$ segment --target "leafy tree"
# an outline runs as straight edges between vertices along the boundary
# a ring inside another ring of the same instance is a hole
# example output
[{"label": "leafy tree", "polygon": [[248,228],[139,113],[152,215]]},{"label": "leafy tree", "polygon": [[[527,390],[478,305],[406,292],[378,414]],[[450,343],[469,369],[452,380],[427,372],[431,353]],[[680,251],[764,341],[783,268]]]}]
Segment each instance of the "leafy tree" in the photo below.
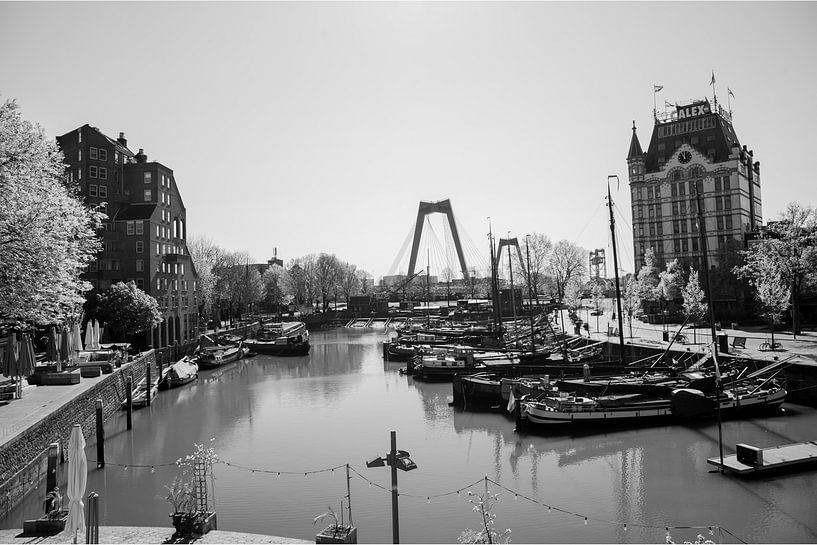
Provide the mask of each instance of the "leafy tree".
[{"label": "leafy tree", "polygon": [[705,294],[699,282],[698,273],[695,269],[691,269],[689,275],[688,280],[682,291],[683,302],[682,309],[684,314],[689,320],[693,322],[692,328],[693,332],[693,342],[697,342],[697,331],[696,324],[704,319],[708,309],[705,300]]},{"label": "leafy tree", "polygon": [[623,278],[622,301],[621,301],[623,311],[627,313],[630,332],[629,336],[632,338],[632,319],[634,314],[639,307],[641,303],[639,295],[639,285],[635,275],[629,274]]},{"label": "leafy tree", "polygon": [[784,312],[789,308],[791,300],[791,290],[783,279],[781,272],[777,269],[771,268],[768,273],[757,278],[754,283],[754,286],[757,291],[756,295],[761,305],[761,315],[769,324],[771,332],[771,342],[774,346],[774,328],[775,324],[780,323],[780,319]]},{"label": "leafy tree", "polygon": [[566,288],[573,282],[581,283],[588,275],[587,264],[587,252],[576,244],[566,240],[562,240],[554,246],[548,266],[548,272],[554,277],[558,296],[560,300],[564,298],[566,294]]},{"label": "leafy tree", "polygon": [[210,317],[218,305],[216,298],[216,286],[219,278],[216,271],[221,270],[224,266],[224,259],[226,252],[209,239],[197,236],[193,236],[187,239],[187,246],[192,260],[198,274],[198,285],[201,295],[201,301],[200,315]]},{"label": "leafy tree", "polygon": [[62,153],[52,139],[46,138],[42,128],[23,120],[14,101],[5,101],[0,107],[0,320],[20,325],[26,322],[44,324],[60,322],[78,315],[84,301],[84,294],[92,286],[79,278],[82,272],[102,246],[96,232],[104,215],[85,206],[78,195],[76,186],[66,179]]},{"label": "leafy tree", "polygon": [[656,259],[654,251],[650,248],[645,251],[644,258],[644,264],[638,274],[638,279],[639,297],[642,304],[642,308],[645,312],[649,312],[648,303],[653,303],[659,300],[659,273],[656,264]]},{"label": "leafy tree", "polygon": [[793,201],[775,222],[770,222],[757,240],[752,243],[746,251],[742,252],[746,261],[745,265],[733,269],[736,275],[749,281],[749,283],[756,286],[759,278],[768,275],[771,270],[778,270],[782,279],[790,288],[793,329],[795,335],[800,332],[799,308],[801,296],[807,288],[817,283],[817,213],[813,207],[805,207]]},{"label": "leafy tree", "polygon": [[127,341],[138,333],[149,331],[161,322],[162,318],[156,299],[139,289],[131,280],[127,284],[121,282],[114,284],[108,289],[97,294],[97,311],[100,317],[115,334],[122,335]]},{"label": "leafy tree", "polygon": [[[544,292],[545,282],[545,278],[547,274],[550,257],[553,251],[553,243],[547,236],[539,233],[534,233],[526,238],[524,246],[520,245],[523,253],[524,261],[520,265],[518,273],[520,280],[520,285],[524,282],[526,288],[530,288],[531,292],[535,297]],[[530,269],[528,278],[528,263]]]},{"label": "leafy tree", "polygon": [[676,258],[670,262],[666,263],[666,270],[659,272],[659,282],[657,288],[658,293],[664,309],[674,312],[675,299],[679,298],[684,285],[683,276],[683,272]]},{"label": "leafy tree", "polygon": [[262,281],[264,288],[263,302],[267,305],[268,308],[278,310],[284,302],[285,294],[284,288],[287,282],[286,278],[287,272],[284,268],[276,264],[272,264],[264,273],[262,277]]},{"label": "leafy tree", "polygon": [[315,285],[321,298],[323,309],[325,312],[329,306],[329,295],[335,292],[340,278],[340,262],[335,255],[322,253],[317,258],[315,264],[314,273]]},{"label": "leafy tree", "polygon": [[347,305],[351,296],[360,292],[361,288],[361,280],[356,266],[352,264],[344,262],[340,264],[338,284],[341,292],[344,295]]}]

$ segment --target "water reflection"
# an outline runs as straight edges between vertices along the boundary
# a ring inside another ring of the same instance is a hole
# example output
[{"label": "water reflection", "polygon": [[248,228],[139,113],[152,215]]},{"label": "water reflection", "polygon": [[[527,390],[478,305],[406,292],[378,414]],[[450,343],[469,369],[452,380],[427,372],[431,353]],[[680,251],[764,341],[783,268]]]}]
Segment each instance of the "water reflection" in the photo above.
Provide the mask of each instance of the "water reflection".
[{"label": "water reflection", "polygon": [[[383,361],[381,348],[384,335],[369,330],[313,332],[311,355],[299,359],[260,356],[201,373],[198,381],[160,394],[151,407],[135,412],[133,431],[126,432],[123,412],[106,422],[106,468],[89,472],[88,489],[99,492],[102,524],[169,526],[163,488],[175,474],[174,460],[190,452],[194,443],[208,443],[212,437],[221,458],[236,465],[216,468],[216,502],[220,528],[312,539],[315,533],[312,518],[347,494],[345,475],[337,471],[312,475],[290,474],[349,463],[364,476],[351,479],[353,502],[361,542],[390,542],[391,536],[388,470],[365,467],[365,461],[388,450],[389,430],[398,430],[398,447],[409,451],[420,468],[400,476],[401,541],[408,543],[453,542],[464,528],[478,526],[467,500],[452,493],[486,475],[540,504],[503,495],[496,512],[498,527],[513,529],[513,542],[662,542],[666,525],[722,524],[747,541],[816,542],[817,476],[814,472],[749,481],[708,473],[706,458],[717,454],[717,426],[710,422],[689,426],[667,425],[599,433],[518,434],[513,420],[504,414],[465,412],[451,406],[451,382],[420,382],[396,372],[405,363]],[[817,411],[793,407],[782,417],[724,422],[723,435],[727,453],[740,441],[763,446],[812,438]],[[22,527],[22,520],[38,513],[41,499],[33,497],[1,523],[7,527]],[[548,515],[544,504],[591,516],[590,524],[556,512]],[[621,526],[592,521],[628,521],[632,526],[625,533]],[[673,533],[673,538],[694,540],[695,534]],[[85,453],[95,460],[93,437]],[[426,503],[426,496],[452,492]],[[656,527],[639,530],[636,523]],[[386,488],[368,487],[369,480]]]}]

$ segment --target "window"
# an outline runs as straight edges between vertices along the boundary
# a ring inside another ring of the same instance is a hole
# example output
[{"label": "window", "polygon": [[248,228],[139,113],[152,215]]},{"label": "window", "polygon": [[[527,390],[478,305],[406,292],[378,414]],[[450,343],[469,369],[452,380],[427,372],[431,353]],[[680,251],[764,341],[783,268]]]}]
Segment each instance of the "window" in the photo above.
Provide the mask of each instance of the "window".
[{"label": "window", "polygon": [[651,200],[653,199],[653,188],[651,187],[650,186],[647,190],[647,198]]},{"label": "window", "polygon": [[692,251],[698,251],[699,249],[699,243],[698,238],[692,238]]},{"label": "window", "polygon": [[181,274],[184,275],[184,263],[182,263],[180,264]]},{"label": "window", "polygon": [[107,196],[107,186],[103,185],[99,185],[98,190],[99,197],[104,198],[108,197]]},{"label": "window", "polygon": [[144,172],[144,183],[151,183],[152,181],[152,173],[150,172]]},{"label": "window", "polygon": [[167,273],[167,264],[163,262],[161,264],[161,272],[163,273]]},{"label": "window", "polygon": [[680,213],[683,215],[687,214],[687,209],[686,202],[685,200],[680,202]]},{"label": "window", "polygon": [[134,222],[135,221],[127,221],[126,224],[126,231],[127,235],[133,235],[135,231]]},{"label": "window", "polygon": [[682,251],[687,252],[688,250],[688,239],[685,238],[681,240],[682,246]]},{"label": "window", "polygon": [[673,221],[673,234],[677,234],[680,233],[680,228],[679,221],[675,220],[677,221]]},{"label": "window", "polygon": [[114,154],[114,163],[117,164],[119,163],[119,155],[118,151],[115,151]]},{"label": "window", "polygon": [[165,211],[163,208],[161,211],[161,216],[163,223],[165,220]]},{"label": "window", "polygon": [[144,280],[143,278],[139,278],[135,280],[136,285],[138,288],[143,290],[144,288]]},{"label": "window", "polygon": [[144,260],[142,259],[139,259],[135,260],[135,267],[137,272],[143,272],[144,270]]},{"label": "window", "polygon": [[721,182],[721,177],[715,177],[715,191],[721,191],[722,187]]},{"label": "window", "polygon": [[650,236],[655,236],[656,232],[655,223],[650,223],[649,226],[649,232]]},{"label": "window", "polygon": [[730,180],[729,176],[724,176],[723,179],[723,189],[726,190],[730,190]]},{"label": "window", "polygon": [[652,206],[648,206],[648,216],[650,217],[654,217],[654,207]]},{"label": "window", "polygon": [[160,244],[158,243],[156,243],[156,249],[155,254],[158,255],[156,256],[161,255],[160,246]]},{"label": "window", "polygon": [[81,181],[82,179],[82,168],[78,169],[78,178],[77,176],[78,181]]},{"label": "window", "polygon": [[78,142],[81,143],[82,141],[82,134],[81,129],[78,129]]},{"label": "window", "polygon": [[156,280],[156,288],[157,290],[161,290],[161,280],[162,279],[158,278]]},{"label": "window", "polygon": [[644,229],[643,225],[639,225],[638,228],[638,234],[639,236],[643,236],[644,234]]},{"label": "window", "polygon": [[677,188],[677,184],[673,183],[671,185],[671,196],[674,197],[678,195]]},{"label": "window", "polygon": [[661,195],[661,191],[660,186],[656,186],[655,189],[655,197],[656,199],[660,199]]},{"label": "window", "polygon": [[136,241],[135,248],[136,253],[144,253],[144,242],[142,241]]},{"label": "window", "polygon": [[89,166],[89,177],[92,178],[97,178],[98,176],[98,171],[97,167],[92,165],[93,166]]},{"label": "window", "polygon": [[676,201],[672,202],[672,214],[675,215],[673,216],[678,215],[679,211],[678,206],[678,202],[674,202]]},{"label": "window", "polygon": [[107,168],[105,167],[99,167],[99,178],[103,180],[107,180]]},{"label": "window", "polygon": [[137,235],[141,235],[144,233],[144,229],[143,222],[139,220],[135,222],[135,232]]},{"label": "window", "polygon": [[90,147],[89,154],[89,158],[94,160],[98,159],[98,152],[97,148],[93,147]]},{"label": "window", "polygon": [[639,206],[637,207],[638,211],[638,216],[639,218],[643,218],[643,207],[641,206]]},{"label": "window", "polygon": [[98,193],[98,186],[94,184],[89,184],[88,189],[89,196],[96,197]]},{"label": "window", "polygon": [[107,150],[105,149],[99,149],[98,154],[99,152],[99,160],[102,161],[107,161]]},{"label": "window", "polygon": [[676,239],[678,238],[674,239],[673,240],[673,244],[675,254],[680,252],[680,239]]},{"label": "window", "polygon": [[149,202],[152,201],[152,190],[150,189],[145,189],[144,192],[144,200],[145,202]]},{"label": "window", "polygon": [[156,225],[156,238],[161,238],[161,227],[158,225]]},{"label": "window", "polygon": [[171,196],[169,192],[167,195],[167,203],[166,203],[169,207],[171,204]]},{"label": "window", "polygon": [[111,270],[117,271],[121,269],[121,264],[120,260],[116,259],[112,259],[111,262]]},{"label": "window", "polygon": [[727,210],[731,210],[731,196],[727,195],[723,197],[724,204],[724,208]]},{"label": "window", "polygon": [[721,210],[723,209],[723,205],[722,198],[720,197],[715,197],[716,210]]},{"label": "window", "polygon": [[166,203],[165,202],[165,196],[164,192],[160,191],[159,190],[160,195],[160,199],[162,204]]},{"label": "window", "polygon": [[680,221],[681,233],[687,233],[688,229],[688,223],[686,219]]},{"label": "window", "polygon": [[684,196],[686,194],[685,185],[683,182],[681,183],[679,183],[679,191],[678,191],[680,196]]},{"label": "window", "polygon": [[78,161],[82,162],[82,151],[80,148],[78,151]]},{"label": "window", "polygon": [[636,189],[637,193],[637,200],[642,200],[643,196],[642,193],[642,189],[643,188],[639,187]]},{"label": "window", "polygon": [[719,230],[723,230],[724,228],[724,223],[723,216],[719,215],[717,217],[717,229]]}]

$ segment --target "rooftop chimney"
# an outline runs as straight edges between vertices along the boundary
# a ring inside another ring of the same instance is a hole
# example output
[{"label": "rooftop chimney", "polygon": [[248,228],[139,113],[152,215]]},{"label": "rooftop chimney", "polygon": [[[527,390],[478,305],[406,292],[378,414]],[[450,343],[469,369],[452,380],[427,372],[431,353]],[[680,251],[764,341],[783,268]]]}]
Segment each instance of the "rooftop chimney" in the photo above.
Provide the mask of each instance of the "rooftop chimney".
[{"label": "rooftop chimney", "polygon": [[127,147],[127,140],[125,137],[124,132],[120,132],[118,137],[117,142],[124,147]]},{"label": "rooftop chimney", "polygon": [[138,152],[135,156],[136,162],[139,163],[146,163],[147,161],[147,156],[142,148],[140,148]]}]

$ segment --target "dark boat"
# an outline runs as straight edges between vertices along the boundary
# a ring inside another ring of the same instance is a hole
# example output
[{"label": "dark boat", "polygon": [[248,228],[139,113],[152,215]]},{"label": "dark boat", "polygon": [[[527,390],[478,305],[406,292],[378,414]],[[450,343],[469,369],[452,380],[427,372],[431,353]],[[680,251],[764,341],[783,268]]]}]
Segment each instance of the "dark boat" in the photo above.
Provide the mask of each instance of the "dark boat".
[{"label": "dark boat", "polygon": [[237,361],[250,351],[241,343],[237,346],[232,346],[218,345],[202,347],[198,351],[194,361],[198,364],[199,369],[213,369]]},{"label": "dark boat", "polygon": [[260,354],[276,356],[303,356],[308,355],[310,347],[309,340],[309,333],[304,322],[283,322],[264,325],[259,331],[255,339],[245,341],[244,345],[251,350]]},{"label": "dark boat", "polygon": [[159,390],[164,390],[185,385],[197,379],[198,377],[198,366],[192,359],[186,356],[164,370],[158,386]]}]

